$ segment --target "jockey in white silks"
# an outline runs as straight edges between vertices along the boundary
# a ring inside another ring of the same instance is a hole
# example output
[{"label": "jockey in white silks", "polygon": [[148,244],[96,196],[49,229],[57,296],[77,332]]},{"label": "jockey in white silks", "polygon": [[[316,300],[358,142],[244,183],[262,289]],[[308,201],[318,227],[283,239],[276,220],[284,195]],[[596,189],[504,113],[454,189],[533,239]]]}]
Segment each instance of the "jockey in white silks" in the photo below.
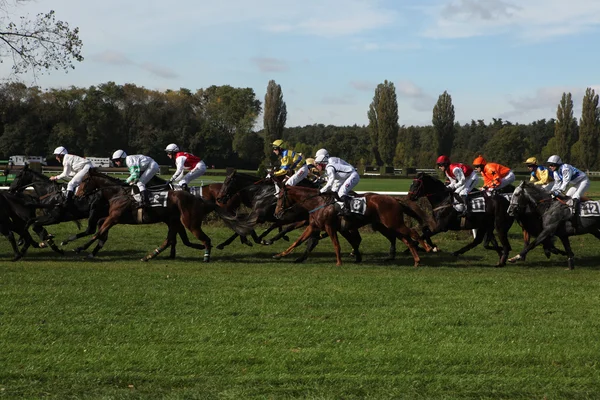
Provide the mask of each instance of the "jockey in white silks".
[{"label": "jockey in white silks", "polygon": [[120,167],[124,165],[129,169],[130,175],[125,182],[131,185],[136,184],[139,188],[143,206],[149,205],[149,197],[146,190],[146,185],[159,171],[159,165],[150,157],[143,155],[128,155],[122,150],[118,150],[113,153],[111,158],[115,165]]},{"label": "jockey in white silks", "polygon": [[570,187],[565,194],[573,199],[573,207],[575,216],[578,216],[580,199],[586,192],[590,185],[590,181],[586,174],[573,166],[569,164],[564,163],[558,155],[551,155],[547,161],[548,167],[553,173],[554,182],[553,185],[547,188],[554,196],[565,191],[570,185]]},{"label": "jockey in white silks", "polygon": [[324,193],[330,191],[336,186],[338,197],[343,201],[343,205],[340,214],[345,215],[349,212],[349,202],[351,198],[348,194],[359,182],[360,178],[358,173],[354,167],[342,159],[335,157],[329,157],[328,153],[322,153],[315,156],[315,160],[316,166],[320,171],[325,170],[327,177],[327,184],[321,188],[319,192]]},{"label": "jockey in white silks", "polygon": [[81,182],[83,178],[93,166],[91,161],[77,155],[69,154],[66,148],[61,145],[54,150],[54,154],[57,160],[63,164],[63,173],[49,178],[53,181],[69,177],[70,179],[67,185],[67,190],[64,202],[64,206],[68,206],[72,204],[75,189]]},{"label": "jockey in white silks", "polygon": [[[177,182],[183,190],[189,191],[189,185],[192,180],[203,175],[206,171],[207,168],[205,163],[198,157],[190,153],[180,151],[179,147],[173,143],[167,146],[165,150],[168,157],[175,160],[176,170],[169,182]],[[189,172],[184,175],[184,170],[189,169]]]}]

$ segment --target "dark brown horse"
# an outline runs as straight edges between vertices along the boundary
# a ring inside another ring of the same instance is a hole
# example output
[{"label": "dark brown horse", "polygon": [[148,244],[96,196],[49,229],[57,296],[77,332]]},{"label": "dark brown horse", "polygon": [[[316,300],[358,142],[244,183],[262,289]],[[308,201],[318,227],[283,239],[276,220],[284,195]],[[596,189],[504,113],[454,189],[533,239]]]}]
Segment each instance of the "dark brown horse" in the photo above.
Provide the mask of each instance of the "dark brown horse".
[{"label": "dark brown horse", "polygon": [[[275,256],[275,258],[283,257],[289,254],[299,245],[310,238],[314,238],[321,230],[327,232],[333,244],[336,256],[336,265],[340,266],[342,263],[338,232],[348,240],[358,261],[362,258],[358,249],[360,242],[359,227],[370,224],[377,231],[381,233],[387,238],[397,238],[403,241],[408,247],[414,260],[415,268],[419,265],[420,259],[415,246],[417,240],[428,251],[432,248],[420,239],[420,235],[414,230],[405,225],[403,207],[397,200],[390,196],[371,193],[367,193],[356,197],[365,201],[366,205],[364,215],[353,213],[342,218],[338,215],[339,207],[336,203],[336,196],[332,193],[321,194],[318,189],[299,187],[288,187],[283,184],[277,196],[276,215],[283,215],[288,209],[299,208],[306,210],[310,216],[308,226],[302,234],[289,248]],[[315,245],[314,241],[309,243],[303,257],[296,261],[303,261]]]},{"label": "dark brown horse", "polygon": [[146,224],[164,222],[168,227],[168,234],[163,244],[142,260],[146,261],[155,257],[167,248],[171,246],[173,257],[177,233],[185,232],[184,227],[194,234],[203,244],[186,243],[183,235],[180,235],[186,245],[198,249],[205,249],[204,262],[210,261],[210,255],[212,246],[210,238],[202,231],[202,223],[205,216],[214,210],[232,229],[243,234],[247,232],[243,224],[238,222],[235,217],[221,209],[213,203],[208,202],[185,191],[177,190],[162,191],[158,195],[164,196],[163,206],[156,207],[140,208],[132,193],[130,188],[119,186],[104,186],[100,178],[95,174],[88,174],[78,189],[78,196],[84,196],[93,192],[99,192],[109,203],[108,215],[104,220],[98,231],[89,242],[75,250],[81,251],[86,249],[97,240],[98,244],[91,253],[92,258],[103,247],[107,239],[109,230],[116,224]]}]

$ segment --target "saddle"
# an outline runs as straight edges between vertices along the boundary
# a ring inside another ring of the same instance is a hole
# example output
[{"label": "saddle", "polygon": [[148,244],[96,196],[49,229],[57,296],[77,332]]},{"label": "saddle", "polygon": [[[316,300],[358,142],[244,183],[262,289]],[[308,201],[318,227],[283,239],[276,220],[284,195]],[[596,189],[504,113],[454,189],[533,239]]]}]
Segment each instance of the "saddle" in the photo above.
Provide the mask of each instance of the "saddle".
[{"label": "saddle", "polygon": [[[168,193],[170,189],[160,188],[164,186],[169,187],[169,185],[159,185],[159,187],[146,188],[147,193],[148,191],[149,202],[148,207],[166,207],[167,203],[167,199]],[[135,184],[132,188],[131,194],[134,199],[137,203],[138,207],[142,207],[142,199],[139,188]]]}]

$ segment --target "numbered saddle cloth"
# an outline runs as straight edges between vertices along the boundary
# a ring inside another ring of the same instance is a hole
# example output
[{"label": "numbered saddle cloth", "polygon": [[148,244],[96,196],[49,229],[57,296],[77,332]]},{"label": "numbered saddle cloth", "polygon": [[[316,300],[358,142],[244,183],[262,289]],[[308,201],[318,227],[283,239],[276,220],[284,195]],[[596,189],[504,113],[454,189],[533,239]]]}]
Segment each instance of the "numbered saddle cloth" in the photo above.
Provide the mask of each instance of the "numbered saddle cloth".
[{"label": "numbered saddle cloth", "polygon": [[586,201],[580,203],[580,217],[600,217],[600,201]]},{"label": "numbered saddle cloth", "polygon": [[[167,207],[167,197],[169,191],[165,190],[157,191],[148,190],[149,204],[150,207]],[[132,190],[132,195],[135,201],[140,205],[142,204],[141,194],[139,193],[139,189],[136,188]]]},{"label": "numbered saddle cloth", "polygon": [[[487,196],[478,193],[475,197],[468,196],[468,202],[470,200],[471,212],[476,213],[485,213],[485,197]],[[462,212],[464,208],[464,204],[455,199],[453,205],[456,210]],[[512,194],[508,193],[503,193],[499,195],[510,201]]]},{"label": "numbered saddle cloth", "polygon": [[[363,215],[365,214],[367,208],[366,203],[366,198],[364,197],[352,197],[350,201],[349,200],[350,211],[351,213]],[[343,202],[337,202],[340,207],[344,207]]]}]

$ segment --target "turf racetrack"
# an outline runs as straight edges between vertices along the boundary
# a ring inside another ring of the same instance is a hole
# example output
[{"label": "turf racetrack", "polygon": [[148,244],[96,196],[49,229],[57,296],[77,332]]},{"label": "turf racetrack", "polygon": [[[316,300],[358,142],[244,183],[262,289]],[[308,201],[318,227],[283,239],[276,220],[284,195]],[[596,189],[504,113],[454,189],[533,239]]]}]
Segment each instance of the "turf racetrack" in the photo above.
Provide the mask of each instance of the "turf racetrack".
[{"label": "turf racetrack", "polygon": [[[600,392],[600,294],[600,258],[597,240],[591,236],[573,238],[577,269],[566,272],[566,258],[554,256],[547,261],[539,249],[532,251],[525,263],[496,270],[497,255],[479,248],[456,260],[448,254],[468,241],[468,233],[445,233],[435,238],[445,252],[422,255],[422,267],[413,269],[411,256],[399,253],[396,261],[385,263],[387,240],[364,229],[364,262],[356,266],[348,255],[349,246],[342,240],[345,265],[337,268],[329,239],[320,243],[305,264],[294,264],[292,258],[275,261],[270,256],[286,247],[286,242],[248,248],[237,241],[224,251],[214,250],[212,263],[201,263],[202,253],[179,245],[175,261],[162,256],[148,263],[137,261],[165,238],[166,226],[149,226],[116,226],[98,260],[86,261],[71,252],[62,258],[46,250],[31,250],[23,262],[0,262],[0,398],[208,399],[289,398],[335,399],[392,398],[459,398],[554,399],[595,398]],[[205,229],[216,245],[230,233],[214,223]],[[60,239],[77,228],[68,222],[51,230]],[[513,256],[521,246],[519,232],[512,229]],[[0,259],[7,260],[10,255],[8,242],[1,242]]]}]

